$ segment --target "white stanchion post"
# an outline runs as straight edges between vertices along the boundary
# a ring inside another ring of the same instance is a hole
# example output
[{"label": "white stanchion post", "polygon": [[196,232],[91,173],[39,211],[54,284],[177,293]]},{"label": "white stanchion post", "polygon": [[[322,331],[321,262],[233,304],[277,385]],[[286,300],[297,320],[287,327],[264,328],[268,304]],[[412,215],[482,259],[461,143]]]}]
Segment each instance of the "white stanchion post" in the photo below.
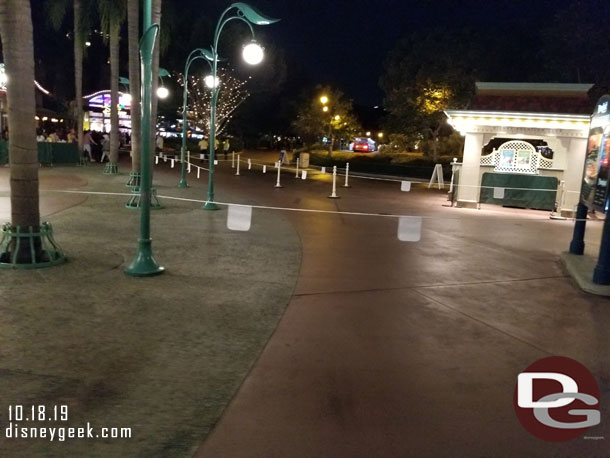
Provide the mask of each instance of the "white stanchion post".
[{"label": "white stanchion post", "polygon": [[252,159],[248,158],[248,170],[251,170],[252,162],[251,164],[251,160]]},{"label": "white stanchion post", "polygon": [[321,167],[321,172],[322,174],[326,174],[326,167]]},{"label": "white stanchion post", "polygon": [[299,178],[299,158],[297,158],[296,161],[296,171],[295,178]]},{"label": "white stanchion post", "polygon": [[238,153],[237,160],[237,166],[235,175],[238,176],[240,175],[240,156]]},{"label": "white stanchion post", "polygon": [[189,162],[187,162],[187,171],[190,175],[191,171],[191,163]]},{"label": "white stanchion post", "polygon": [[190,151],[187,151],[187,164],[191,165],[190,164]]},{"label": "white stanchion post", "polygon": [[197,167],[197,179],[200,179],[200,175],[201,169],[200,167]]},{"label": "white stanchion post", "polygon": [[231,163],[231,168],[235,168],[235,153],[233,150],[232,154]]},{"label": "white stanchion post", "polygon": [[159,160],[159,156],[155,156],[155,164],[158,164]]},{"label": "white stanchion post", "polygon": [[167,162],[167,156],[165,155],[163,155],[163,161],[166,162]]},{"label": "white stanchion post", "polygon": [[266,173],[266,165],[263,165],[263,168],[262,173]]},{"label": "white stanchion post", "polygon": [[327,197],[331,198],[339,198],[336,193],[336,183],[337,171],[337,167],[335,166],[333,166],[333,175],[332,188],[332,192],[330,196]]},{"label": "white stanchion post", "polygon": [[171,167],[172,168],[174,168],[175,163],[175,159],[170,159]]},{"label": "white stanchion post", "polygon": [[277,172],[277,181],[275,187],[277,188],[281,188],[282,186],[280,183],[281,165],[281,163],[278,163]]},{"label": "white stanchion post", "polygon": [[348,184],[349,168],[349,163],[346,163],[345,178],[345,183],[343,186],[343,187],[348,188],[351,186]]}]

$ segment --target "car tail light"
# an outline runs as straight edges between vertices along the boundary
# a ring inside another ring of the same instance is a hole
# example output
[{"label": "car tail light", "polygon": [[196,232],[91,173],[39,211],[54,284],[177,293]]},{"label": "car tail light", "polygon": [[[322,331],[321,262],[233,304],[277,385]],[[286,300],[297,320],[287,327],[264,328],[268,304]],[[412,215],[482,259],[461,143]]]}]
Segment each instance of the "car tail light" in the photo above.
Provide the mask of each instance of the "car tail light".
[{"label": "car tail light", "polygon": [[366,145],[362,145],[362,147],[364,150],[368,150],[369,148],[369,146],[365,144]]}]

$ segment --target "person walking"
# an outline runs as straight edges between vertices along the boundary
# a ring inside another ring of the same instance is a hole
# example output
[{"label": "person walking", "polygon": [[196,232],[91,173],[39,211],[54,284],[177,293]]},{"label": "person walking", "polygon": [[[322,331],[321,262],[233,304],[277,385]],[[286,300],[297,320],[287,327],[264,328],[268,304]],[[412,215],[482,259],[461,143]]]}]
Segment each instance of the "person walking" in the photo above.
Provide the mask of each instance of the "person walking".
[{"label": "person walking", "polygon": [[108,134],[104,132],[103,138],[101,142],[102,146],[102,155],[100,161],[100,163],[104,162],[104,158],[107,157],[109,160],[110,143],[110,139]]},{"label": "person walking", "polygon": [[228,155],[230,147],[230,142],[228,138],[226,138],[223,142],[222,147],[223,145],[223,151],[225,160],[227,160]]},{"label": "person walking", "polygon": [[89,130],[85,132],[85,136],[83,138],[83,146],[84,152],[88,154],[90,162],[94,162],[94,160],[92,156],[92,151],[91,146],[93,145],[97,145],[98,143],[94,141],[93,137],[92,139],[91,131]]},{"label": "person walking", "polygon": [[205,159],[208,152],[209,145],[207,140],[205,136],[203,136],[201,140],[200,140],[198,144],[200,153],[200,158]]}]

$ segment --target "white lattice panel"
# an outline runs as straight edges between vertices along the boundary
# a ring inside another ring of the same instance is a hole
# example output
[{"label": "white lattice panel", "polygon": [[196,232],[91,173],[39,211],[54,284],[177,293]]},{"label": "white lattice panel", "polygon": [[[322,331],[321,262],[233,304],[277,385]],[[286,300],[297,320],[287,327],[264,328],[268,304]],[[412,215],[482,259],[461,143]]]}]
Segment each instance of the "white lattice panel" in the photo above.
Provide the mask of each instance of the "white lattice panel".
[{"label": "white lattice panel", "polygon": [[[508,172],[531,173],[533,174],[537,173],[539,154],[531,144],[527,142],[519,140],[511,140],[501,145],[498,149],[498,161],[494,170],[494,172]],[[509,165],[507,162],[508,160],[503,156],[505,151],[511,151],[514,153]]]},{"label": "white lattice panel", "polygon": [[480,165],[492,166],[496,165],[495,162],[495,151],[487,155],[481,156],[480,161]]},{"label": "white lattice panel", "polygon": [[540,155],[539,156],[539,168],[552,168],[553,166],[553,159],[551,159],[545,158]]}]

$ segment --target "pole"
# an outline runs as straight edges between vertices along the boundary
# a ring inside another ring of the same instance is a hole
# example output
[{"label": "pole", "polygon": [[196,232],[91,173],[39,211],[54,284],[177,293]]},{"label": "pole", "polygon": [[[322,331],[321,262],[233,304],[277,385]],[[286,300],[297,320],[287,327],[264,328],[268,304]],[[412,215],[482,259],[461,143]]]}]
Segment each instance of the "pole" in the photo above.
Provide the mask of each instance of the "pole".
[{"label": "pole", "polygon": [[138,251],[134,260],[124,271],[128,276],[150,276],[164,273],[164,267],[159,266],[153,256],[152,249],[152,241],[150,235],[150,213],[152,178],[151,171],[151,146],[150,123],[152,107],[152,64],[154,47],[159,28],[158,24],[152,24],[152,0],[145,0],[144,7],[144,32],[140,44],[140,53],[142,64],[142,131],[140,205],[140,236],[138,240]]},{"label": "pole", "polygon": [[345,184],[344,183],[343,187],[348,188],[351,186],[348,184],[349,168],[349,163],[346,163],[346,167]]},{"label": "pole", "polygon": [[[214,202],[214,180],[215,158],[215,129],[216,107],[218,93],[218,89],[216,86],[213,90],[211,102],[211,115],[209,144],[210,158],[210,164],[207,197],[207,201],[203,207],[204,210],[219,210],[220,208]],[[217,58],[216,51],[214,48],[213,79],[214,83],[216,79]]]},{"label": "pole", "polygon": [[299,158],[297,158],[296,161],[296,171],[295,178],[299,178]]},{"label": "pole", "polygon": [[235,153],[233,150],[231,158],[231,168],[235,168]]},{"label": "pole", "polygon": [[337,171],[337,167],[335,166],[333,166],[333,171],[332,188],[332,192],[330,196],[327,197],[335,199],[340,197],[336,195],[336,183]]},{"label": "pole", "polygon": [[235,175],[238,176],[240,175],[240,156],[238,153],[237,160],[237,169]]},{"label": "pole", "polygon": [[593,273],[593,281],[595,284],[606,285],[610,285],[610,215],[607,216],[604,222],[602,237],[598,261]]},{"label": "pole", "polygon": [[181,157],[182,162],[181,173],[181,178],[178,185],[179,188],[184,188],[189,187],[186,180],[184,159],[186,147],[187,132],[188,128],[187,123],[187,100],[188,94],[187,90],[188,80],[188,72],[190,64],[190,54],[185,65],[184,79],[183,100],[183,111],[182,134]]},{"label": "pole", "polygon": [[275,187],[276,188],[280,188],[284,187],[280,184],[281,163],[281,161],[280,161],[276,164],[278,165],[277,170],[277,181]]},{"label": "pole", "polygon": [[[585,246],[584,239],[586,228],[586,222],[588,210],[587,206],[580,202],[578,203],[576,215],[576,220],[573,233],[573,238],[569,246],[569,250],[570,254],[583,255]],[[605,230],[605,223],[604,228]]]}]

